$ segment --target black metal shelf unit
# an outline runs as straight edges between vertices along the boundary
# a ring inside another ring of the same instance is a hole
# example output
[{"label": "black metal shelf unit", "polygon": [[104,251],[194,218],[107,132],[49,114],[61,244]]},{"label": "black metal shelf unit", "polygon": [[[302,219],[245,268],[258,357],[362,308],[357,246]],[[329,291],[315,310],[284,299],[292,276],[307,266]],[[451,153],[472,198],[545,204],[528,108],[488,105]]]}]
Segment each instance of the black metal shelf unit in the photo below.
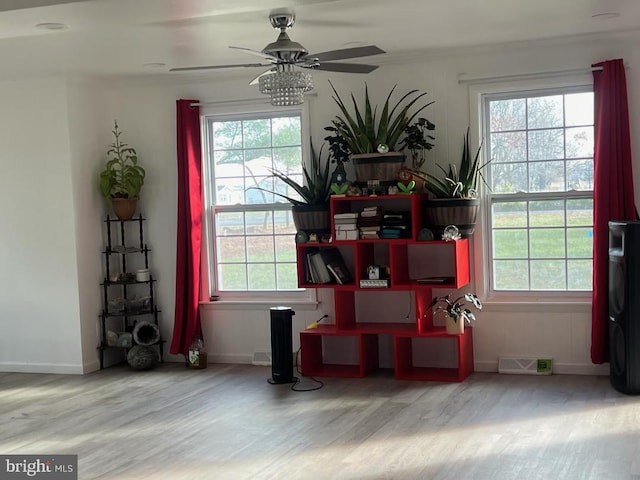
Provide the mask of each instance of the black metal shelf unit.
[{"label": "black metal shelf unit", "polygon": [[[159,328],[159,315],[161,311],[157,306],[154,292],[156,280],[150,274],[148,279],[136,279],[136,269],[149,270],[149,255],[151,250],[144,242],[144,224],[146,220],[142,215],[128,220],[113,218],[107,215],[104,221],[106,228],[106,246],[102,253],[104,258],[105,277],[101,283],[103,300],[103,308],[100,314],[100,339],[98,347],[99,352],[100,368],[105,368],[105,352],[112,349],[127,352],[136,343],[132,334],[137,323],[143,321],[155,324]],[[164,341],[161,336],[154,344],[158,349],[160,361],[163,361]]]}]

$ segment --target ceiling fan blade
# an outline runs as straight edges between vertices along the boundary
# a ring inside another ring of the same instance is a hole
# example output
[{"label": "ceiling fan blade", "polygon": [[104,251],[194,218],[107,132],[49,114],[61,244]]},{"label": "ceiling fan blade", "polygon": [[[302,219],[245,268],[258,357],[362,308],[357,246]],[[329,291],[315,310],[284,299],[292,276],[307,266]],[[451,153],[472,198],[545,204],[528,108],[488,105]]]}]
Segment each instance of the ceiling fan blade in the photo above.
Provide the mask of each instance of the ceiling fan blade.
[{"label": "ceiling fan blade", "polygon": [[265,76],[270,75],[276,72],[277,68],[273,68],[262,73],[253,79],[249,84],[250,85],[254,85],[258,84],[261,77]]},{"label": "ceiling fan blade", "polygon": [[[364,64],[328,62],[324,62],[317,66],[310,66],[306,68],[313,68],[317,70],[338,72],[351,73],[362,73],[364,74],[369,73],[378,68],[378,66]],[[305,65],[299,65],[303,67]]]},{"label": "ceiling fan blade", "polygon": [[307,56],[316,58],[320,61],[330,61],[354,58],[382,54],[387,53],[378,47],[373,45],[357,47],[328,51],[309,55]]},{"label": "ceiling fan blade", "polygon": [[242,51],[271,61],[277,61],[277,58],[271,55],[258,51],[243,47],[229,46],[229,48]]},{"label": "ceiling fan blade", "polygon": [[265,64],[256,63],[254,64],[237,64],[223,65],[201,66],[176,67],[170,69],[171,72],[178,71],[187,71],[210,70],[217,69],[234,68],[241,67],[245,68],[262,67],[267,67],[271,65]]}]

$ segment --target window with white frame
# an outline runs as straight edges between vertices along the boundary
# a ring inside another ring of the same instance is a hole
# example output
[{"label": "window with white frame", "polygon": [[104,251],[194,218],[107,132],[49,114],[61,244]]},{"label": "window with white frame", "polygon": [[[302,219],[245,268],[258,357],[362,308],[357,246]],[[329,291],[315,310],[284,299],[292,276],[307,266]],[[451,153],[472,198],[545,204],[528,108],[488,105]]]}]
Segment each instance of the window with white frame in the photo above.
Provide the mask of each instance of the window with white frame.
[{"label": "window with white frame", "polygon": [[592,287],[593,165],[593,143],[594,105],[593,92],[588,89],[563,89],[484,95],[483,100],[485,148],[490,162],[488,172],[489,229],[490,291],[497,293],[518,291],[571,292],[590,291]]},{"label": "window with white frame", "polygon": [[302,138],[302,110],[295,110],[205,117],[207,154],[209,230],[210,291],[214,295],[234,293],[252,299],[261,293],[305,292],[297,287],[296,252],[294,238],[296,232],[292,218],[291,203],[265,190],[275,191],[294,198],[300,198],[288,186],[271,175],[273,170],[283,171],[301,184],[303,155]]}]

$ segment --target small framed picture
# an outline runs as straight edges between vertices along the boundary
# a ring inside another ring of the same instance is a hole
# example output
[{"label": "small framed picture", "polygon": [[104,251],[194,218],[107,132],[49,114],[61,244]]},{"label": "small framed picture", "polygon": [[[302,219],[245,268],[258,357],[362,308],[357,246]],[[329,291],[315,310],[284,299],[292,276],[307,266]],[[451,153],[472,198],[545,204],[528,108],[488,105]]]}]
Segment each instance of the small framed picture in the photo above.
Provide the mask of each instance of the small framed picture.
[{"label": "small framed picture", "polygon": [[380,279],[380,266],[378,265],[372,264],[374,265],[369,265],[368,268],[367,272],[368,274],[368,278],[371,280],[376,280]]}]

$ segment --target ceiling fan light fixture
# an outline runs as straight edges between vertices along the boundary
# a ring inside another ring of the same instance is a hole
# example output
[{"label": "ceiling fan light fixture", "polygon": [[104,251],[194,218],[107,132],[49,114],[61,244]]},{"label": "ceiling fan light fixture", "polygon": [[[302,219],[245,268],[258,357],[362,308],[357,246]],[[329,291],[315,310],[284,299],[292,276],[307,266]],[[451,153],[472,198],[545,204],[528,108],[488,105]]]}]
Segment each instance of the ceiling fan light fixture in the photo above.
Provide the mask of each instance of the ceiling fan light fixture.
[{"label": "ceiling fan light fixture", "polygon": [[308,72],[294,71],[278,71],[271,74],[260,77],[259,82],[259,89],[262,94],[270,95],[271,99],[271,104],[275,106],[290,106],[304,104],[304,94],[313,89],[312,75]]}]

